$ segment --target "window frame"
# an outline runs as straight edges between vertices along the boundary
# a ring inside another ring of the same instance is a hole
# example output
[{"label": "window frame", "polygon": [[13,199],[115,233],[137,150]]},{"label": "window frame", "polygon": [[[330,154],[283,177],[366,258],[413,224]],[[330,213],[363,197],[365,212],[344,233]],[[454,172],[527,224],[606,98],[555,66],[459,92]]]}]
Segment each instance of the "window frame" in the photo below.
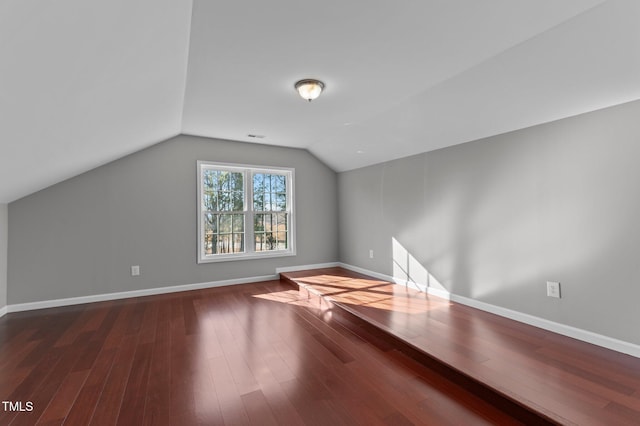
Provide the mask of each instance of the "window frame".
[{"label": "window frame", "polygon": [[[295,168],[216,162],[212,161],[197,160],[197,233],[198,237],[197,248],[197,264],[227,261],[271,258],[275,257],[296,256],[295,215],[295,202],[294,198]],[[243,173],[244,210],[240,213],[244,214],[244,252],[237,253],[205,254],[204,215],[207,211],[203,209],[203,198],[204,192],[203,171],[209,169]],[[288,217],[287,232],[287,250],[255,251],[254,217],[262,212],[253,210],[253,177],[256,173],[275,174],[285,175],[287,204],[285,211]]]}]

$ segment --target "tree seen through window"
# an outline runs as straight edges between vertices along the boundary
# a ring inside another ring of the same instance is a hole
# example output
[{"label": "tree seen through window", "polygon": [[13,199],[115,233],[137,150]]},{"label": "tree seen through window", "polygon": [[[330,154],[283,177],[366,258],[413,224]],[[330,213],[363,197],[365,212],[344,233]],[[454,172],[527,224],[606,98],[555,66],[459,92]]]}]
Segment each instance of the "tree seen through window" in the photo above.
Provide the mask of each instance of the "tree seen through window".
[{"label": "tree seen through window", "polygon": [[200,237],[198,262],[204,262],[233,257],[243,257],[272,254],[277,255],[295,254],[292,244],[292,195],[293,169],[272,169],[200,162],[198,166],[200,183],[199,197]]}]

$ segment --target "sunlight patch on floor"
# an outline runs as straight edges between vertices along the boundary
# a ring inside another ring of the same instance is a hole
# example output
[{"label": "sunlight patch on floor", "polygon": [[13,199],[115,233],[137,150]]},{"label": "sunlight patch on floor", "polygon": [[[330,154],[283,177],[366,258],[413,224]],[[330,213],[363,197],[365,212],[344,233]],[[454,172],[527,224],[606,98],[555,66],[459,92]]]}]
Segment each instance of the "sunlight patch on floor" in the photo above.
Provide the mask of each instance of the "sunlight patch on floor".
[{"label": "sunlight patch on floor", "polygon": [[[321,296],[332,302],[355,307],[408,314],[419,314],[448,307],[448,301],[432,297],[425,293],[388,282],[374,279],[367,279],[322,273],[315,275],[303,275],[293,278],[300,287],[300,292],[294,290],[266,295],[260,295],[261,298],[288,303],[293,303],[300,300],[300,294],[305,292],[315,295],[316,299]],[[318,301],[317,306],[323,308],[322,303]],[[302,299],[307,299],[303,294]]]}]

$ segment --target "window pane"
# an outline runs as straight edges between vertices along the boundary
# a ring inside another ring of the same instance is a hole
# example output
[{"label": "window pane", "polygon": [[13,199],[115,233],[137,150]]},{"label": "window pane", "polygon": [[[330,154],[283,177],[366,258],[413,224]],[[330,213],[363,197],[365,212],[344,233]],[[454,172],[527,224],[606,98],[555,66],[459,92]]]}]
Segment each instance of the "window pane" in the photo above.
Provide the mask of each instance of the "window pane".
[{"label": "window pane", "polygon": [[241,173],[232,173],[231,180],[230,190],[235,191],[243,191],[243,174]]},{"label": "window pane", "polygon": [[215,216],[211,214],[204,214],[204,250],[205,254],[213,254],[213,241],[216,228],[216,223]]},{"label": "window pane", "polygon": [[264,192],[265,190],[264,175],[258,173],[254,175],[254,190],[260,192]]},{"label": "window pane", "polygon": [[255,237],[255,244],[254,249],[257,253],[258,252],[264,251],[264,234],[256,234]]},{"label": "window pane", "polygon": [[217,249],[216,253],[219,254],[230,253],[229,234],[222,234],[218,236]]},{"label": "window pane", "polygon": [[238,214],[234,215],[233,216],[233,232],[236,233],[243,233],[244,231],[244,215]]},{"label": "window pane", "polygon": [[276,244],[276,240],[272,232],[269,232],[265,234],[266,250],[270,251],[275,249]]},{"label": "window pane", "polygon": [[217,189],[219,191],[223,189],[223,184],[225,179],[224,177],[224,173],[226,172],[220,171],[216,171],[215,176],[215,189]]},{"label": "window pane", "polygon": [[231,173],[227,171],[222,171],[220,174],[219,181],[220,185],[219,188],[223,191],[228,192],[230,189],[230,181],[232,173]]},{"label": "window pane", "polygon": [[225,191],[221,191],[218,193],[219,197],[219,211],[231,211],[232,207],[232,205],[230,197],[230,193]]},{"label": "window pane", "polygon": [[210,213],[206,213],[205,215],[204,213],[204,218],[205,232],[217,233],[217,215],[212,214]]},{"label": "window pane", "polygon": [[215,209],[215,205],[214,203],[215,199],[213,194],[209,192],[204,194],[203,199],[203,204],[202,206],[203,210],[213,210]]},{"label": "window pane", "polygon": [[244,209],[244,196],[243,192],[237,191],[236,191],[232,193],[233,212],[234,211],[243,211]]},{"label": "window pane", "polygon": [[254,232],[260,232],[264,231],[264,215],[262,214],[256,214],[254,218]]},{"label": "window pane", "polygon": [[255,173],[253,180],[253,190],[254,194],[253,207],[254,211],[287,211],[286,175],[276,174]]},{"label": "window pane", "polygon": [[273,220],[273,215],[271,214],[264,214],[263,217],[264,228],[265,232],[269,232],[272,230]]},{"label": "window pane", "polygon": [[215,175],[215,171],[211,170],[204,170],[202,174],[203,176],[203,187],[204,191],[211,191],[214,187],[215,184],[217,180]]},{"label": "window pane", "polygon": [[253,179],[253,184],[254,192],[263,192],[264,190],[263,179],[264,181],[264,176],[263,174],[255,173]]},{"label": "window pane", "polygon": [[278,223],[286,228],[288,220],[288,214],[286,213],[279,213],[276,215],[278,218]]},{"label": "window pane", "polygon": [[215,197],[214,210],[217,211],[225,211],[225,207],[226,207],[224,199],[224,192],[220,191],[216,191],[215,193]]},{"label": "window pane", "polygon": [[264,193],[262,192],[254,192],[254,208],[253,206],[254,211],[264,211]]},{"label": "window pane", "polygon": [[271,213],[266,213],[262,214],[256,214],[254,222],[255,245],[254,250],[261,252],[266,251],[283,250],[287,248],[287,239],[288,235],[287,228],[287,213],[281,213],[273,214]]},{"label": "window pane", "polygon": [[[265,172],[263,168],[259,168],[209,163],[203,163],[201,174],[200,210],[202,223],[201,246],[203,255],[230,254],[248,252],[266,252],[286,249],[290,245],[288,240],[290,236],[288,220],[289,211],[292,207],[288,198],[291,173],[282,171]],[[246,212],[251,215],[253,241],[246,247],[245,222],[247,218]],[[245,204],[246,190],[251,190],[245,185],[253,185],[252,197],[248,201],[249,205]],[[247,173],[250,179],[244,179]]]},{"label": "window pane", "polygon": [[283,193],[286,192],[286,177],[283,175],[276,175],[276,181],[274,191],[275,192]]},{"label": "window pane", "polygon": [[285,211],[287,206],[286,196],[287,195],[283,193],[280,193],[276,194],[276,204],[274,210],[277,211]]},{"label": "window pane", "polygon": [[234,253],[244,252],[244,234],[242,233],[236,233],[234,234],[233,235],[233,241]]},{"label": "window pane", "polygon": [[205,213],[203,222],[204,228],[204,250],[205,254],[219,254],[244,252],[244,214],[223,214]]},{"label": "window pane", "polygon": [[223,214],[219,215],[219,221],[220,233],[231,233],[231,221],[232,215],[226,214]]},{"label": "window pane", "polygon": [[205,234],[204,239],[204,252],[207,256],[208,255],[214,254],[213,250],[214,246],[213,241],[213,234],[208,233],[210,234]]}]

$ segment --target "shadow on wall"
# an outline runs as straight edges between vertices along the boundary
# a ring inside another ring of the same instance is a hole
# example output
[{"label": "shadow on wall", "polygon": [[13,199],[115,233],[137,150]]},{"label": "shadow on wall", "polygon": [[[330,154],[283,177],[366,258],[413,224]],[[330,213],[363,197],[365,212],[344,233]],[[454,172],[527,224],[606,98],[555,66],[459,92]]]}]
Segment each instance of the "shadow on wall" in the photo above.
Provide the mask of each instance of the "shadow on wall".
[{"label": "shadow on wall", "polygon": [[429,289],[449,293],[449,290],[442,285],[395,237],[392,237],[393,278],[397,283],[411,286],[425,292]]},{"label": "shadow on wall", "polygon": [[[437,296],[449,299],[452,294],[457,294],[439,280],[410,252],[396,238],[392,236],[392,277],[397,284],[405,285],[424,292],[431,292]],[[528,270],[524,270],[518,277],[510,276],[506,282],[504,277],[496,277],[492,280],[474,286],[473,283],[465,283],[470,285],[473,297],[480,299],[493,297],[499,294],[515,297],[533,280]]]}]

